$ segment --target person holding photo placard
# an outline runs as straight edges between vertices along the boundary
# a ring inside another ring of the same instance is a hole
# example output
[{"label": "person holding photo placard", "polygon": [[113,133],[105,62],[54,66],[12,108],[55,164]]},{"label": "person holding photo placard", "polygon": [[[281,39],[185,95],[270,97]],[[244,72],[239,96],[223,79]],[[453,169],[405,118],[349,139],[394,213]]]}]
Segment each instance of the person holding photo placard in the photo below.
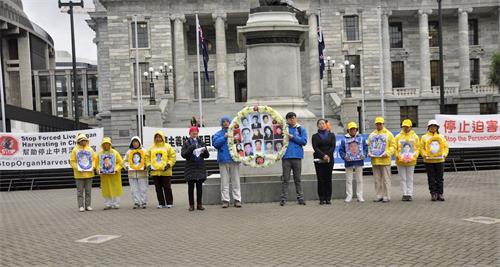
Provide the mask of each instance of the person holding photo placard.
[{"label": "person holding photo placard", "polygon": [[154,181],[158,204],[157,208],[173,208],[173,196],[171,186],[172,170],[176,160],[176,151],[166,142],[165,137],[162,131],[159,131],[154,134],[154,144],[148,148],[146,156],[146,164],[150,170],[150,174]]},{"label": "person holding photo placard", "polygon": [[375,120],[375,125],[376,129],[370,134],[367,141],[368,149],[368,154],[371,158],[372,167],[375,184],[376,198],[373,202],[381,202],[385,203],[390,201],[391,175],[391,157],[394,153],[395,149],[395,144],[393,134],[384,127],[384,118],[378,116]]},{"label": "person holding photo placard", "polygon": [[[78,134],[76,141],[77,145],[72,150],[70,156],[70,164],[72,167],[77,189],[77,199],[80,213],[86,210],[91,211],[91,201],[92,179],[95,175],[95,171],[97,163],[97,156],[94,150],[89,145],[89,140],[85,134]],[[85,199],[84,196],[84,191],[85,193]]]},{"label": "person holding photo placard", "polygon": [[128,172],[128,176],[132,197],[134,204],[133,209],[141,208],[144,209],[146,208],[148,199],[147,200],[148,182],[148,175],[145,164],[145,156],[147,151],[142,147],[141,139],[137,136],[133,136],[131,140],[129,147],[129,149],[126,153],[124,159],[124,164],[125,168]]},{"label": "person holding photo placard", "polygon": [[344,163],[346,176],[346,197],[344,201],[348,203],[352,201],[353,194],[352,189],[352,183],[354,176],[356,180],[356,196],[358,202],[364,202],[363,191],[363,172],[364,160],[367,155],[367,149],[368,151],[366,140],[363,136],[358,133],[358,125],[354,122],[349,122],[347,126],[347,133],[344,137],[346,138],[341,141],[339,149],[339,156],[346,162]]},{"label": "person holding photo placard", "polygon": [[122,182],[121,178],[122,158],[119,152],[112,148],[111,138],[107,137],[104,137],[101,143],[101,150],[98,154],[99,163],[97,169],[97,171],[101,179],[101,193],[104,199],[105,210],[112,209],[118,209],[120,204],[120,197],[122,194]]},{"label": "person holding photo placard", "polygon": [[439,125],[436,120],[430,120],[428,123],[428,132],[424,135],[422,137],[420,141],[420,153],[423,159],[427,174],[428,180],[428,185],[432,201],[445,201],[444,196],[443,185],[444,163],[449,151],[447,140],[439,132]]},{"label": "person holding photo placard", "polygon": [[401,188],[403,192],[402,201],[412,201],[413,191],[413,181],[414,171],[416,163],[419,153],[419,138],[416,134],[412,129],[412,120],[407,119],[402,122],[402,129],[400,133],[396,135],[395,139],[396,151],[396,163],[399,175],[401,178]]}]

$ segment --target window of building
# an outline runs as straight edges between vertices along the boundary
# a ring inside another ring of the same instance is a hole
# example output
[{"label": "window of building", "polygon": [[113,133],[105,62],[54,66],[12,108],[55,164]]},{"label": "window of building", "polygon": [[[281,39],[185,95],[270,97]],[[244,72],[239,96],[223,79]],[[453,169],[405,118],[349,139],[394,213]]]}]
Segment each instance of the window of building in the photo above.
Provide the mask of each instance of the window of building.
[{"label": "window of building", "polygon": [[[148,23],[146,22],[137,22],[137,38],[138,48],[148,48],[149,46],[149,42]],[[136,49],[135,34],[135,22],[131,22],[131,31],[132,37],[131,39],[132,43],[131,47]]]},{"label": "window of building", "polygon": [[458,105],[456,104],[445,104],[444,107],[444,114],[453,115],[459,114],[458,113]]},{"label": "window of building", "polygon": [[[145,96],[149,96],[150,89],[149,88],[149,78],[144,76],[144,72],[148,72],[149,74],[149,63],[147,62],[141,62],[139,63],[139,67],[140,75],[139,73],[140,79],[140,84],[142,87],[142,95]],[[136,80],[137,82],[136,67],[134,63],[133,66],[133,71],[134,91],[134,95],[137,95],[137,90],[138,92]]]},{"label": "window of building", "polygon": [[347,41],[357,41],[360,39],[359,36],[359,17],[356,15],[348,15],[350,16],[345,16],[343,17],[344,31],[345,37]]},{"label": "window of building", "polygon": [[52,102],[51,98],[42,98],[41,101],[41,112],[51,115],[52,115]]},{"label": "window of building", "polygon": [[88,114],[90,117],[94,116],[98,114],[98,98],[96,97],[89,97],[88,100]]},{"label": "window of building", "polygon": [[19,59],[18,48],[18,40],[16,39],[10,39],[6,42],[8,43],[9,59],[12,60],[17,60]]},{"label": "window of building", "polygon": [[498,103],[494,102],[491,102],[487,103],[480,103],[480,114],[498,114]]},{"label": "window of building", "polygon": [[[206,42],[207,48],[209,54],[216,54],[216,44],[215,39],[216,41],[215,33],[216,35],[215,27],[212,23],[211,25],[201,25],[203,31],[203,35]],[[195,25],[190,25],[187,32],[187,39],[188,55],[196,55],[197,51],[196,40],[196,33],[197,33]],[[200,55],[202,52],[200,46]],[[226,30],[226,38],[228,33]],[[227,46],[226,49],[228,52]]]},{"label": "window of building", "polygon": [[418,127],[418,106],[400,106],[400,121],[402,121],[406,119],[410,119],[412,122],[413,127]]},{"label": "window of building", "polygon": [[389,24],[390,43],[390,47],[393,48],[402,48],[403,46],[403,40],[402,23],[400,22],[393,22]]},{"label": "window of building", "polygon": [[66,76],[64,75],[56,75],[55,78],[56,88],[56,92],[58,96],[63,94],[66,95],[67,93],[67,87]]},{"label": "window of building", "polygon": [[[215,98],[216,89],[215,86],[215,81],[214,74],[213,70],[208,72],[209,80],[208,82],[205,77],[205,72],[201,71],[203,72],[200,72],[201,78],[201,87],[202,99],[210,99]],[[194,98],[198,100],[198,73],[194,71]]]},{"label": "window of building", "polygon": [[87,90],[89,95],[97,95],[98,93],[97,74],[87,74]]},{"label": "window of building", "polygon": [[435,47],[439,46],[439,38],[438,40],[439,31],[438,33],[439,27],[439,22],[437,21],[429,21],[428,27],[429,35],[429,43],[430,47]]},{"label": "window of building", "polygon": [[48,76],[46,76],[42,75],[44,76],[39,76],[39,84],[40,96],[43,97],[49,97],[51,96],[50,77]]},{"label": "window of building", "polygon": [[[79,96],[83,96],[83,82],[81,73],[76,75],[76,79],[77,89],[76,87]],[[70,75],[71,82],[72,88],[71,88],[73,91],[71,92],[74,92],[74,88],[73,83],[73,75]]]},{"label": "window of building", "polygon": [[62,117],[68,117],[68,105],[67,98],[58,97],[57,100],[56,104],[57,106],[57,116]]},{"label": "window of building", "polygon": [[433,60],[430,62],[431,74],[431,86],[439,86],[440,84],[440,80],[439,82],[440,77],[439,68],[439,60]]},{"label": "window of building", "polygon": [[[355,69],[351,72],[349,68],[349,77],[351,81],[351,87],[361,87],[361,75],[360,56],[358,55],[347,55],[346,54],[345,59],[349,61],[350,63],[355,65]],[[346,66],[346,70],[348,69]]]},{"label": "window of building", "polygon": [[470,59],[470,81],[471,85],[476,85],[480,84],[480,76],[479,72],[480,70],[479,59]]},{"label": "window of building", "polygon": [[404,62],[402,61],[395,61],[397,62],[392,62],[392,84],[393,88],[400,88],[405,87],[405,79],[404,66]]},{"label": "window of building", "polygon": [[469,45],[478,45],[478,23],[477,19],[472,19],[468,21],[468,25],[469,31],[468,29],[469,39]]},{"label": "window of building", "polygon": [[47,67],[47,57],[46,59],[47,54],[46,53],[47,47],[46,43],[39,38],[33,35],[30,35],[30,41],[31,59],[30,57],[31,63],[31,69],[34,70],[46,69]]}]

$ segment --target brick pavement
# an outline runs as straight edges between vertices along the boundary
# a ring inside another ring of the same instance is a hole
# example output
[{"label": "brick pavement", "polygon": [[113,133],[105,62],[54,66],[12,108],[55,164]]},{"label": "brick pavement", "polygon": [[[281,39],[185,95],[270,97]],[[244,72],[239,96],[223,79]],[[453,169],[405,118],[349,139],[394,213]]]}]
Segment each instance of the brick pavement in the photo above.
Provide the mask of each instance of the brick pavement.
[{"label": "brick pavement", "polygon": [[[88,265],[144,266],[157,265],[180,266],[306,266],[334,265],[355,266],[500,266],[500,224],[484,225],[461,220],[475,215],[500,218],[499,171],[445,173],[445,194],[447,201],[442,203],[430,203],[424,174],[415,174],[415,202],[400,202],[399,176],[393,174],[393,202],[386,204],[368,202],[373,196],[373,177],[365,177],[365,203],[345,203],[336,199],[332,206],[320,206],[314,201],[304,207],[292,203],[282,208],[277,203],[247,204],[241,209],[222,209],[218,206],[208,206],[206,211],[187,212],[186,185],[174,185],[174,208],[169,210],[152,208],[156,205],[153,186],[149,189],[150,207],[145,210],[132,210],[128,187],[126,188],[121,210],[104,211],[99,189],[93,189],[93,212],[77,212],[75,189],[38,191],[0,192],[0,262],[1,266],[36,265],[63,266]],[[83,244],[74,241],[96,234],[122,235],[122,237],[100,244]]]}]

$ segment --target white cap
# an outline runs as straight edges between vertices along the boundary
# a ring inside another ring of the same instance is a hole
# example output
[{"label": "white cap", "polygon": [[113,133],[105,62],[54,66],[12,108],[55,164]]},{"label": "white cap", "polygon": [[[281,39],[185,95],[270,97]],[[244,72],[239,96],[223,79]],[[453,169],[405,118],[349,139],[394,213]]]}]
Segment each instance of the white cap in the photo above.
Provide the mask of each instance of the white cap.
[{"label": "white cap", "polygon": [[427,125],[428,127],[432,125],[435,125],[439,127],[439,125],[436,120],[429,120],[429,121]]}]

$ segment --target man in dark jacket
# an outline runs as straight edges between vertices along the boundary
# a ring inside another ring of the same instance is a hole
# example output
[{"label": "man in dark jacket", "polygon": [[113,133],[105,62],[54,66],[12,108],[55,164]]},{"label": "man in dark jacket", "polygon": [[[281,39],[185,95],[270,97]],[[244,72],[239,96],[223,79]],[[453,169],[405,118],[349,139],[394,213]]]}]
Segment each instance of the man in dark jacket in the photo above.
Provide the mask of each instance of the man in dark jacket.
[{"label": "man in dark jacket", "polygon": [[307,145],[307,133],[306,129],[300,126],[297,122],[296,114],[293,112],[286,113],[286,118],[288,126],[288,135],[289,141],[287,149],[282,159],[282,168],[283,172],[282,179],[282,188],[280,204],[282,207],[286,204],[288,196],[288,185],[292,169],[293,171],[293,175],[296,191],[298,204],[305,205],[305,202],[301,185],[301,173],[302,161],[304,154],[303,146]]},{"label": "man in dark jacket", "polygon": [[217,160],[219,164],[221,185],[222,208],[228,208],[230,199],[229,188],[229,182],[232,186],[232,196],[235,201],[234,206],[240,208],[241,204],[240,176],[239,171],[240,165],[238,162],[234,162],[229,151],[227,136],[228,138],[228,130],[231,120],[230,116],[223,116],[220,121],[222,129],[215,134],[212,138],[213,145],[218,151]]}]

